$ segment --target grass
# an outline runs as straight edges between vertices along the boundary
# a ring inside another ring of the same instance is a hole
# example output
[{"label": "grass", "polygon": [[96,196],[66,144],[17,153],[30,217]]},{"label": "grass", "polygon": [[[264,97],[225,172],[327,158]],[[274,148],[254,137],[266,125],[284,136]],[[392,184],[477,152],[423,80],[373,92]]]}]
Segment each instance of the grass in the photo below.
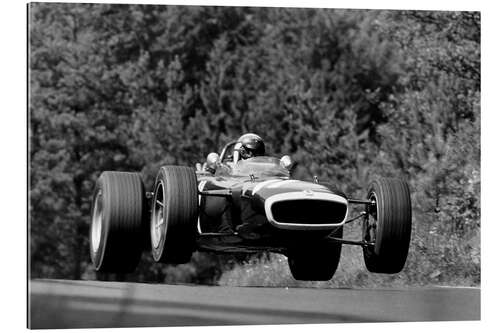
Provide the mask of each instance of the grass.
[{"label": "grass", "polygon": [[[293,279],[288,267],[287,258],[283,255],[271,253],[253,258],[241,265],[236,265],[231,269],[222,273],[217,284],[225,286],[261,286],[284,287],[341,288],[400,288],[433,285],[476,286],[480,285],[480,264],[479,231],[465,240],[434,234],[414,228],[410,251],[405,267],[400,273],[392,275],[371,273],[367,271],[364,264],[362,251],[361,247],[344,245],[339,266],[333,278],[329,281],[297,281]],[[359,237],[359,224],[345,227],[345,238],[355,239]]]}]

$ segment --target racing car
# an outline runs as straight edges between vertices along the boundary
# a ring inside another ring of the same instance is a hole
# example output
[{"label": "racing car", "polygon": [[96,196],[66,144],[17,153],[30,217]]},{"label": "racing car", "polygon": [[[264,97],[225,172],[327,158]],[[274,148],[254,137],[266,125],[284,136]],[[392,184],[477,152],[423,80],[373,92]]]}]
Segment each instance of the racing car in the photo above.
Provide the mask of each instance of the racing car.
[{"label": "racing car", "polygon": [[[235,161],[231,153],[236,141],[227,143],[220,154],[210,152],[203,166],[198,162],[196,168],[184,166],[161,166],[152,191],[146,191],[140,173],[105,171],[98,178],[93,197],[90,233],[90,254],[95,270],[103,272],[123,273],[134,272],[144,251],[150,250],[155,262],[180,264],[189,262],[194,251],[212,251],[222,253],[236,253],[275,252],[287,256],[291,275],[298,280],[331,280],[338,266],[343,244],[362,246],[365,266],[370,272],[391,274],[400,272],[404,267],[410,243],[412,214],[409,186],[401,179],[381,178],[370,183],[365,198],[351,198],[331,184],[321,181],[315,176],[309,181],[294,179],[291,175],[295,164],[287,154],[281,158],[261,156]],[[362,222],[361,235],[357,240],[343,238],[343,226],[358,220]]]}]

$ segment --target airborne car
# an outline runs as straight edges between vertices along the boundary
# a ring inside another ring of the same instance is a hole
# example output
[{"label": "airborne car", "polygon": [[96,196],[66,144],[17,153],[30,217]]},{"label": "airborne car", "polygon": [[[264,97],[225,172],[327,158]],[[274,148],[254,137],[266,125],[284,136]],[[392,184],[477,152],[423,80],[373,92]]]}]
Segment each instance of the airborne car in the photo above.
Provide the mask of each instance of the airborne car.
[{"label": "airborne car", "polygon": [[[311,182],[292,179],[291,172],[294,165],[288,155],[281,158],[261,156],[233,162],[231,152],[236,142],[229,142],[220,154],[210,153],[203,167],[198,163],[196,169],[183,166],[164,166],[160,168],[152,192],[146,192],[140,173],[104,171],[98,179],[93,199],[90,235],[90,248],[91,258],[96,270],[106,272],[132,272],[138,264],[143,251],[150,249],[156,262],[179,264],[189,262],[193,251],[238,252],[253,252],[268,251],[280,253],[288,257],[289,268],[294,278],[300,280],[330,280],[338,267],[343,243],[363,247],[365,265],[371,273],[397,273],[404,267],[408,251],[411,231],[411,205],[409,188],[405,181],[394,179],[382,178],[370,183],[366,198],[352,199],[330,184],[319,182],[315,176]],[[359,240],[343,239],[343,225],[362,218],[361,236]],[[364,210],[355,216],[350,215],[352,205],[360,205]]]}]

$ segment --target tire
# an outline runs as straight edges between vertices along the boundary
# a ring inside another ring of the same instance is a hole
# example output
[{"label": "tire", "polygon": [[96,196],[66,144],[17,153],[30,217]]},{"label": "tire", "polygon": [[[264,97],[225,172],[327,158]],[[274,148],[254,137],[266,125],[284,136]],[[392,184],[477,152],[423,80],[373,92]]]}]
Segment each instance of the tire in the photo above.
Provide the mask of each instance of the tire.
[{"label": "tire", "polygon": [[152,254],[155,261],[158,262],[176,264],[188,263],[195,248],[196,227],[198,216],[198,196],[197,181],[195,171],[191,168],[180,166],[164,166],[159,171],[155,181],[154,192],[150,224],[150,231]]},{"label": "tire", "polygon": [[91,260],[96,270],[100,272],[117,273],[129,273],[134,271],[138,264],[147,239],[147,205],[143,182],[138,173],[104,171],[97,181],[93,197],[89,243]]},{"label": "tire", "polygon": [[[294,279],[308,281],[326,281],[331,279],[337,269],[340,260],[342,244],[326,240],[317,240],[305,243],[303,247],[295,247],[290,249],[288,255],[288,263],[290,271]],[[343,233],[343,227],[341,227],[334,232],[334,237],[342,238]]]},{"label": "tire", "polygon": [[366,211],[369,212],[363,224],[363,237],[366,242],[374,242],[374,245],[364,246],[363,251],[365,265],[368,271],[375,273],[383,273],[392,274],[400,272],[403,268],[405,264],[409,248],[411,233],[411,223],[412,217],[410,191],[407,183],[398,179],[394,179],[382,178],[372,183],[369,188],[367,198],[375,203],[366,207]]}]

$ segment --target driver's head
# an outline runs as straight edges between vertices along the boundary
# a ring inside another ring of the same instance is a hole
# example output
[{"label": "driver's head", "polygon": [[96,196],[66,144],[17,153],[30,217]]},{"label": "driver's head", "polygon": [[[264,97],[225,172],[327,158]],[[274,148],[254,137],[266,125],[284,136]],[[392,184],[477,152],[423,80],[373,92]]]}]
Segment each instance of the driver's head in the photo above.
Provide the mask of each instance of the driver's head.
[{"label": "driver's head", "polygon": [[263,141],[261,137],[252,133],[248,133],[243,135],[239,138],[236,146],[235,147],[238,151],[241,159],[247,159],[252,157],[261,156],[265,155],[265,146]]}]

